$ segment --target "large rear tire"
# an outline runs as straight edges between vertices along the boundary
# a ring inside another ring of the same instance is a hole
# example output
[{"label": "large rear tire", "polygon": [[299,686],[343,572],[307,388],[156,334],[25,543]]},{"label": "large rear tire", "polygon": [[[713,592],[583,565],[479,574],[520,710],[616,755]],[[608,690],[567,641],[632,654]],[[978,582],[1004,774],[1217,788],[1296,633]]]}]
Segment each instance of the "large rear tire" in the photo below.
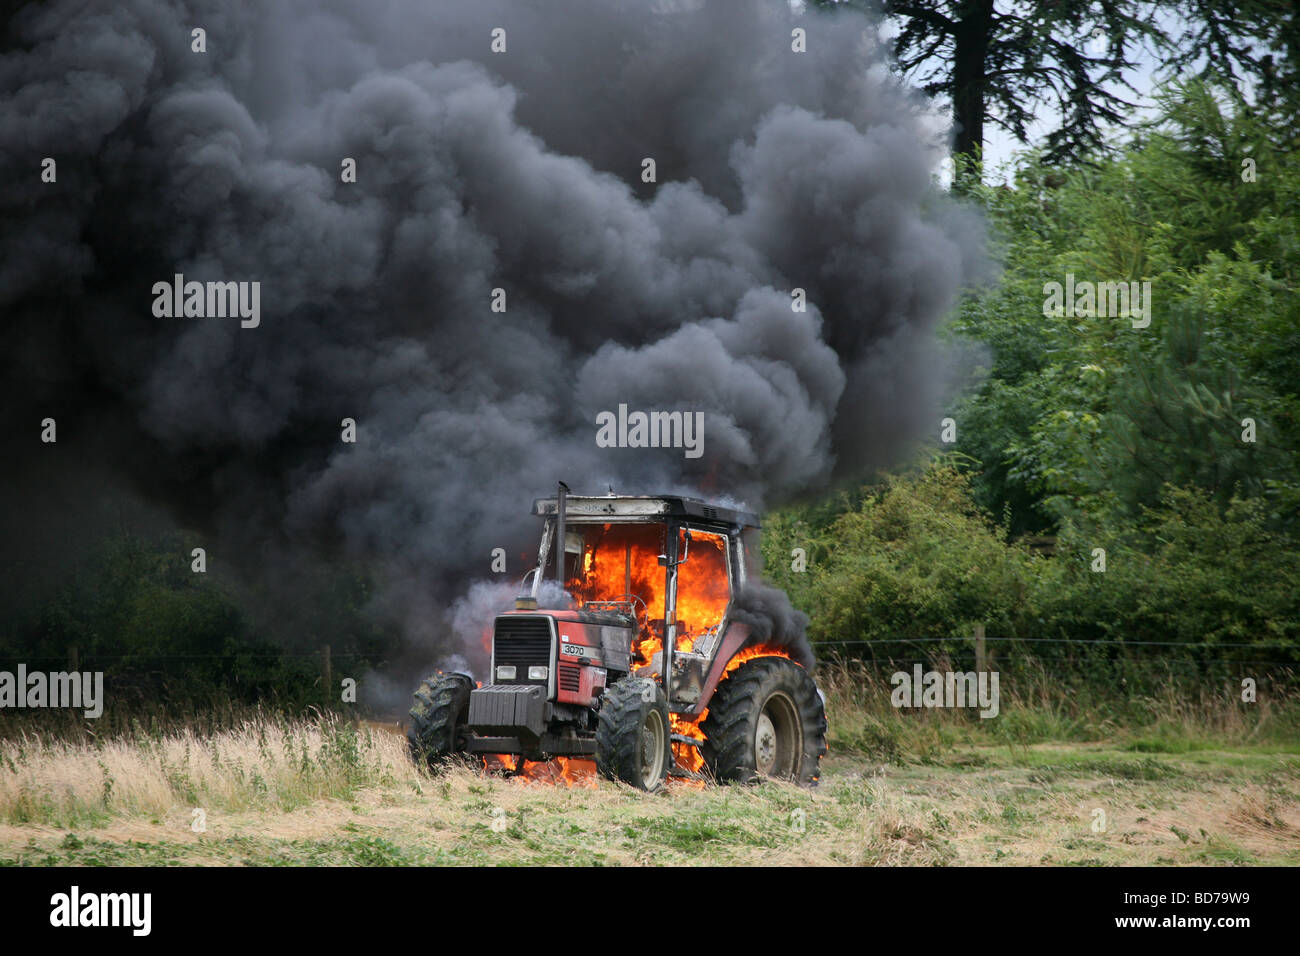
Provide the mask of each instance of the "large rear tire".
[{"label": "large rear tire", "polygon": [[469,700],[472,684],[469,677],[459,674],[439,674],[427,678],[415,692],[407,735],[411,756],[418,765],[436,769],[446,763],[447,759],[463,749],[463,735],[467,724]]},{"label": "large rear tire", "polygon": [[708,706],[708,713],[701,725],[705,738],[700,750],[707,766],[720,783],[753,783],[763,779],[785,780],[809,787],[817,784],[821,757],[825,754],[827,724],[822,700],[812,677],[806,669],[784,657],[758,657],[747,661],[720,682]]},{"label": "large rear tire", "polygon": [[668,707],[661,687],[649,678],[625,677],[606,691],[599,710],[596,737],[596,761],[599,772],[610,779],[622,781],[642,790],[654,792],[663,786],[671,759],[671,734]]}]

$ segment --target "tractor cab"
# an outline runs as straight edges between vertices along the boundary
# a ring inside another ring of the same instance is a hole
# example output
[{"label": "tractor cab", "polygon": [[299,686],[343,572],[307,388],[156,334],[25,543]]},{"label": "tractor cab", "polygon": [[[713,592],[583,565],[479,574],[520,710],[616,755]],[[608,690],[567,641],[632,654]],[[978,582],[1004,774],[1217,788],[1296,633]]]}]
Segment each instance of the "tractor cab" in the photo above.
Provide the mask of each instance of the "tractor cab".
[{"label": "tractor cab", "polygon": [[[690,707],[699,700],[710,662],[727,626],[733,595],[742,587],[757,564],[757,515],[677,496],[628,496],[582,497],[563,494],[534,502],[533,513],[546,519],[530,594],[536,597],[551,571],[579,609],[616,614],[635,622],[632,669],[636,675],[663,679],[664,645],[671,632],[673,668],[669,683],[670,704]],[[564,541],[562,569],[556,542],[562,530]]]}]

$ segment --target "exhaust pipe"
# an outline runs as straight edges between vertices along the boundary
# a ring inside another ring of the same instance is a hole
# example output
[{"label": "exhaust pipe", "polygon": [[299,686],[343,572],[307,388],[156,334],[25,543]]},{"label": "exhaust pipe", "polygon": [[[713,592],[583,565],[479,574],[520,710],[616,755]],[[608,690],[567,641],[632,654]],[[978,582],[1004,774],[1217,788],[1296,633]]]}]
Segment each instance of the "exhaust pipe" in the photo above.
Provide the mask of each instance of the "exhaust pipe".
[{"label": "exhaust pipe", "polygon": [[557,502],[556,545],[557,554],[556,563],[556,577],[562,591],[565,585],[566,523],[566,499],[570,488],[561,480],[558,484]]}]

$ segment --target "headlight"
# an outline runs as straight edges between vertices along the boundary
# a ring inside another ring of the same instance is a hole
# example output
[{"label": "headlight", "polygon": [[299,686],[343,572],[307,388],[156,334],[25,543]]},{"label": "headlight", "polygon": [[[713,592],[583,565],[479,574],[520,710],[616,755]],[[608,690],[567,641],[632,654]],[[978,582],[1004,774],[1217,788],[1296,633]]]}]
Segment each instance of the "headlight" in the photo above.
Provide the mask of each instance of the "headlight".
[{"label": "headlight", "polygon": [[548,680],[549,668],[546,666],[530,666],[528,670],[528,680]]},{"label": "headlight", "polygon": [[514,680],[516,677],[516,667],[512,665],[503,665],[497,667],[496,674],[498,681]]}]

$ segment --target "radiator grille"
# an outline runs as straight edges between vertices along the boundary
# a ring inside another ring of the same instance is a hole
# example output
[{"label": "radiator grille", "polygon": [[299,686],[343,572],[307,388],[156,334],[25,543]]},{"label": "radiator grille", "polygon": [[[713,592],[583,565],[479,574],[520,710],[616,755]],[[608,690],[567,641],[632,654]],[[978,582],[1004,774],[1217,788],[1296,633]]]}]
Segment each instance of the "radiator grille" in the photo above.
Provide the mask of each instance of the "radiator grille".
[{"label": "radiator grille", "polygon": [[527,667],[537,665],[550,666],[551,637],[549,617],[504,616],[497,619],[494,637],[495,666],[513,665],[517,668],[518,680],[526,679]]}]

